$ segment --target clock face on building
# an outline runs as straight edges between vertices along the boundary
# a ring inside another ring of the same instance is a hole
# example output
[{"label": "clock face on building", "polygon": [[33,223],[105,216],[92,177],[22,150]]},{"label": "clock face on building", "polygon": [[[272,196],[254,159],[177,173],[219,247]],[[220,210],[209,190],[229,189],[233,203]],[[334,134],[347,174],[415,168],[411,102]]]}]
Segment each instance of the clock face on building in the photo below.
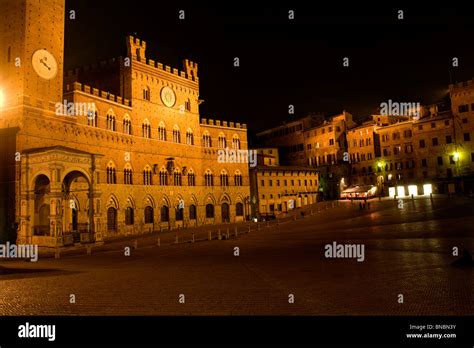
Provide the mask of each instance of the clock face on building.
[{"label": "clock face on building", "polygon": [[32,64],[35,71],[42,79],[50,80],[57,76],[58,66],[56,60],[52,54],[46,50],[40,49],[35,52],[32,57]]},{"label": "clock face on building", "polygon": [[174,106],[174,105],[176,101],[176,96],[173,90],[169,87],[164,87],[161,91],[161,98],[165,106],[170,107]]}]

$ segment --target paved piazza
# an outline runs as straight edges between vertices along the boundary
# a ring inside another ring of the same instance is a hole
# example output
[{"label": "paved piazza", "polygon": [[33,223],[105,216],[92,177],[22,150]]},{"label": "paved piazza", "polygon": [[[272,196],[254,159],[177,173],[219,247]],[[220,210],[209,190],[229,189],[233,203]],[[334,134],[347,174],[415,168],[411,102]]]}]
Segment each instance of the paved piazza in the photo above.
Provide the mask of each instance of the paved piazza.
[{"label": "paved piazza", "polygon": [[[373,201],[369,210],[360,210],[357,203],[340,202],[339,206],[300,219],[239,234],[237,238],[159,246],[143,243],[126,258],[122,245],[89,255],[63,256],[59,259],[44,258],[35,263],[20,261],[2,262],[0,270],[0,314],[7,315],[291,315],[473,315],[474,268],[456,268],[449,265],[456,259],[451,253],[453,246],[474,250],[474,200],[469,198],[441,199],[405,200],[401,210],[395,201]],[[324,246],[333,242],[365,244],[365,260],[359,263],[354,259],[327,259],[324,255]],[[70,294],[76,295],[76,304],[69,304]],[[398,294],[404,294],[404,304],[398,303]],[[185,303],[178,303],[180,293],[185,295]],[[240,247],[240,256],[234,256],[234,247]],[[296,298],[292,305],[288,300],[290,293]]]}]

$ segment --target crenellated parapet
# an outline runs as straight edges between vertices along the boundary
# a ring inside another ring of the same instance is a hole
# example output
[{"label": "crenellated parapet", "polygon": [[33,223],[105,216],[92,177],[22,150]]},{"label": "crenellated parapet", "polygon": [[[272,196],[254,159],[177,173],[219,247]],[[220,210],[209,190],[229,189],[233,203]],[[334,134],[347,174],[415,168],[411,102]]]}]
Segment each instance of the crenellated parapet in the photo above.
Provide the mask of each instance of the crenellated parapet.
[{"label": "crenellated parapet", "polygon": [[201,121],[201,125],[206,125],[219,127],[228,128],[247,129],[247,125],[244,123],[235,123],[233,122],[223,121],[211,119],[202,118]]},{"label": "crenellated parapet", "polygon": [[132,106],[130,100],[121,97],[110,93],[109,92],[100,90],[84,84],[78,82],[74,82],[74,83],[66,85],[66,93],[70,92],[74,92],[79,91],[88,94],[120,104],[130,107]]}]

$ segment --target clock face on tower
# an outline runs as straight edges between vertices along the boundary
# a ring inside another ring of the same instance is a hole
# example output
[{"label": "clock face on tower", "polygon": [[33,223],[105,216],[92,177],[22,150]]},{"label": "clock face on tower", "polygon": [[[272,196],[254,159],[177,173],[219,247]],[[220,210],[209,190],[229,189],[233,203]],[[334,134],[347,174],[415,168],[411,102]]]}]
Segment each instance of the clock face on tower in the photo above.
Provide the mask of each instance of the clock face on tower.
[{"label": "clock face on tower", "polygon": [[50,80],[57,76],[58,66],[56,60],[52,54],[46,50],[40,49],[35,52],[32,57],[32,64],[35,71],[42,79]]},{"label": "clock face on tower", "polygon": [[174,105],[176,101],[176,96],[173,90],[169,87],[164,87],[161,91],[161,98],[165,106],[170,107],[174,106]]}]

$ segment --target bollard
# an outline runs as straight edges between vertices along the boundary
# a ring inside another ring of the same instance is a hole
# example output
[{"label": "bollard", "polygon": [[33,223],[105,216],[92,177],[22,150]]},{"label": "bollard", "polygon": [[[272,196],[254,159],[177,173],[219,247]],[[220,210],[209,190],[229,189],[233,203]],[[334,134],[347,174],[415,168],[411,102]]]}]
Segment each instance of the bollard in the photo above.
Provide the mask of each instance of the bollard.
[{"label": "bollard", "polygon": [[230,232],[228,227],[227,230],[227,239],[230,239]]},{"label": "bollard", "polygon": [[161,246],[161,240],[159,237],[157,240],[157,246]]},{"label": "bollard", "polygon": [[249,223],[248,229],[248,233],[250,233],[251,227],[251,226]]},{"label": "bollard", "polygon": [[218,230],[218,240],[221,240],[222,238],[221,233],[219,228]]},{"label": "bollard", "polygon": [[134,240],[134,249],[137,249],[138,247],[138,240]]},{"label": "bollard", "polygon": [[411,196],[413,202],[414,198],[414,195],[413,194]]},{"label": "bollard", "polygon": [[176,232],[175,237],[175,244],[178,244],[179,240],[178,239],[178,235]]},{"label": "bollard", "polygon": [[237,238],[238,234],[238,229],[236,225],[235,227],[235,235]]},{"label": "bollard", "polygon": [[210,230],[208,233],[208,240],[211,241],[212,239],[212,233]]},{"label": "bollard", "polygon": [[91,256],[92,252],[92,247],[88,245],[87,247],[86,245],[87,255]]},{"label": "bollard", "polygon": [[193,231],[192,236],[192,243],[196,242],[195,241],[195,235]]}]

